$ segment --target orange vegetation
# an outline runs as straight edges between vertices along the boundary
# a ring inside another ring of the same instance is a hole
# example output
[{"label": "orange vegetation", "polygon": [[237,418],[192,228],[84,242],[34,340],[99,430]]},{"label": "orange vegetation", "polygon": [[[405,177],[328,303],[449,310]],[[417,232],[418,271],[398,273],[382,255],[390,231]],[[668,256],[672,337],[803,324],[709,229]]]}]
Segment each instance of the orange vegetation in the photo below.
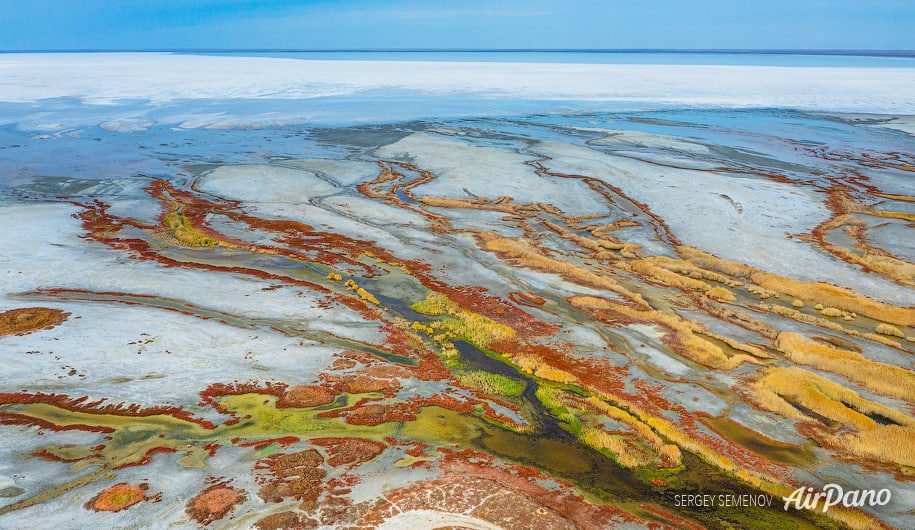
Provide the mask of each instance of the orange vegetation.
[{"label": "orange vegetation", "polygon": [[326,448],[328,455],[327,464],[334,467],[344,465],[354,467],[374,459],[383,452],[386,447],[385,443],[366,439],[350,437],[328,437],[324,438],[313,438],[308,440],[310,444]]},{"label": "orange vegetation", "polygon": [[36,307],[13,309],[0,313],[0,336],[9,335],[25,335],[39,330],[52,328],[64,322],[70,314],[59,309]]},{"label": "orange vegetation", "polygon": [[200,524],[205,526],[224,517],[236,506],[246,501],[247,497],[244,492],[226,485],[225,483],[217,483],[208,487],[189,500],[186,505],[186,513]]},{"label": "orange vegetation", "polygon": [[86,509],[98,511],[117,512],[127,508],[145,499],[147,491],[149,487],[147,483],[136,485],[125,483],[119,483],[103,490],[91,499],[85,505]]},{"label": "orange vegetation", "polygon": [[315,448],[302,451],[285,454],[274,454],[257,461],[255,468],[266,472],[257,481],[263,485],[258,492],[258,496],[266,502],[280,502],[286,498],[290,498],[302,502],[303,506],[314,507],[323,489],[323,480],[327,472],[322,468],[323,458]]},{"label": "orange vegetation", "polygon": [[291,407],[298,408],[308,408],[315,407],[332,403],[335,399],[337,394],[333,390],[320,386],[296,386],[290,388],[276,403],[277,408]]}]

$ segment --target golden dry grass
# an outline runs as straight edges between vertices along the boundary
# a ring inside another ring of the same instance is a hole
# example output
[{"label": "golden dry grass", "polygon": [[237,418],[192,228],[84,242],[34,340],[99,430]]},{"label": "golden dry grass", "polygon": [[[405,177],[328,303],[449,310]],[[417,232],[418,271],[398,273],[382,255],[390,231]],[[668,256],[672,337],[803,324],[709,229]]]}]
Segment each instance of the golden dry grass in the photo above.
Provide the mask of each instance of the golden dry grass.
[{"label": "golden dry grass", "polygon": [[772,305],[767,308],[775,313],[788,318],[846,334],[850,336],[863,338],[889,346],[897,349],[900,347],[899,342],[874,333],[862,333],[856,330],[847,328],[836,322],[806,314],[784,306]]},{"label": "golden dry grass", "polygon": [[679,246],[676,251],[688,261],[700,267],[709,269],[752,282],[763,288],[797,298],[856,313],[872,319],[902,326],[915,326],[915,308],[894,306],[874,300],[845,289],[819,282],[805,282],[765,272],[749,266],[719,258],[695,248],[686,246]]},{"label": "golden dry grass", "polygon": [[788,418],[808,421],[813,419],[792,406],[791,401],[821,416],[836,422],[851,430],[862,431],[876,428],[880,425],[866,414],[878,414],[898,424],[915,427],[915,420],[904,414],[882,405],[865,399],[852,390],[807,370],[794,367],[772,367],[763,371],[760,377],[750,385],[752,397],[756,403],[766,409]]},{"label": "golden dry grass", "polygon": [[690,277],[681,275],[676,272],[654,265],[649,259],[634,261],[630,263],[631,270],[639,274],[645,279],[666,285],[676,287],[688,291],[707,291],[710,287],[706,282]]},{"label": "golden dry grass", "polygon": [[627,290],[608,277],[599,275],[568,262],[544,256],[539,249],[526,240],[518,238],[507,238],[492,234],[481,234],[485,249],[496,253],[502,257],[513,260],[520,265],[544,272],[555,273],[570,281],[583,285],[607,290],[620,295],[632,302],[644,307],[649,306],[640,295]]},{"label": "golden dry grass", "polygon": [[590,396],[582,401],[597,411],[630,427],[658,456],[667,467],[674,467],[680,464],[682,456],[678,446],[666,443],[646,424],[631,414],[617,407],[612,406],[595,396]]},{"label": "golden dry grass", "polygon": [[904,368],[885,364],[873,361],[856,352],[840,349],[816,342],[796,333],[782,332],[774,345],[791,361],[836,374],[867,388],[882,394],[915,402],[915,373]]},{"label": "golden dry grass", "polygon": [[871,430],[846,434],[837,439],[837,444],[846,452],[858,457],[873,459],[887,463],[900,465],[915,468],[915,428],[895,425],[889,425]]},{"label": "golden dry grass", "polygon": [[420,202],[428,206],[447,208],[472,209],[498,211],[506,213],[516,213],[516,208],[510,204],[493,202],[487,199],[474,199],[441,197],[427,197],[418,198]]},{"label": "golden dry grass", "polygon": [[616,462],[621,466],[627,468],[632,468],[645,466],[652,463],[649,458],[645,454],[630,446],[626,441],[626,437],[616,434],[611,434],[605,431],[599,429],[588,427],[583,427],[579,437],[583,443],[593,448],[606,450],[612,453],[615,457]]},{"label": "golden dry grass", "polygon": [[661,326],[669,332],[662,340],[678,354],[706,367],[720,369],[732,369],[745,362],[760,363],[757,359],[747,355],[741,354],[728,357],[720,347],[698,336],[697,333],[706,333],[704,327],[695,322],[668,315],[654,309],[640,310],[626,305],[601,298],[581,295],[570,297],[569,302],[575,307],[591,314],[599,319],[613,319],[621,317],[631,322],[652,323]]}]

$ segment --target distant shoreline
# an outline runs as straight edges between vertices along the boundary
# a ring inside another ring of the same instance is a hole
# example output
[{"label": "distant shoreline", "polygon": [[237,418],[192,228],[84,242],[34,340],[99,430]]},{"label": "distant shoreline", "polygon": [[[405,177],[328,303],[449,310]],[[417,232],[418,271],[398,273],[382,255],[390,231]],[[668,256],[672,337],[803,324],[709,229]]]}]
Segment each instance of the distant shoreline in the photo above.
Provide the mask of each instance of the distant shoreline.
[{"label": "distant shoreline", "polygon": [[556,49],[552,48],[498,49],[452,48],[384,48],[322,49],[272,48],[160,48],[138,49],[121,48],[103,49],[50,49],[0,50],[3,54],[38,53],[381,53],[538,53],[627,54],[744,55],[804,55],[827,56],[880,57],[915,58],[915,50],[797,49],[649,49],[645,48],[629,49]]}]

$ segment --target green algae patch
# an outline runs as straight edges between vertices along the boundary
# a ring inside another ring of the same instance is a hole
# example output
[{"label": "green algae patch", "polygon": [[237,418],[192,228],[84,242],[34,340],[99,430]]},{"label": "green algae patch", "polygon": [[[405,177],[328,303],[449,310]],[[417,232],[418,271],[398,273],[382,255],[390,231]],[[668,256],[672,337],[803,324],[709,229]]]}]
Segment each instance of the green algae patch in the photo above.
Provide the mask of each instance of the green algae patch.
[{"label": "green algae patch", "polygon": [[449,338],[460,338],[479,346],[484,346],[491,343],[511,338],[515,335],[514,330],[487,317],[466,310],[442,294],[430,292],[425,299],[412,305],[411,309],[419,313],[431,316],[444,316],[451,317],[429,324],[433,338],[440,333]]},{"label": "green algae patch", "polygon": [[170,213],[165,216],[163,223],[166,229],[182,244],[194,247],[214,247],[219,244],[218,240],[204,235],[192,225],[186,216],[176,211]]},{"label": "green algae patch", "polygon": [[491,395],[507,396],[506,397],[521,395],[525,387],[523,383],[502,375],[479,370],[462,372],[458,375],[458,379],[462,385],[468,388],[484,392]]}]

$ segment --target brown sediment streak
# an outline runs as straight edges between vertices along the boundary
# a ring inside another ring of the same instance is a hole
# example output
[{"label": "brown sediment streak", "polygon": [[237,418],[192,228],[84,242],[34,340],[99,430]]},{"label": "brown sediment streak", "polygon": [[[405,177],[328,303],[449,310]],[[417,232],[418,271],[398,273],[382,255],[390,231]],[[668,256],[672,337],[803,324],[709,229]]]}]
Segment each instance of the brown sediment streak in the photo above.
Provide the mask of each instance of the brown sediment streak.
[{"label": "brown sediment streak", "polygon": [[[0,393],[0,406],[19,404],[45,404],[69,411],[97,415],[110,415],[136,417],[147,417],[161,415],[165,415],[196,424],[206,429],[215,429],[214,425],[207,420],[195,416],[188,411],[176,406],[160,406],[144,407],[137,404],[115,403],[104,404],[106,400],[101,398],[92,402],[88,396],[73,398],[60,394],[52,394],[21,392],[15,393]],[[77,428],[84,430],[100,432],[112,432],[112,430],[101,426],[78,426],[57,426],[51,425],[47,427],[56,430]],[[0,415],[20,416],[17,414],[3,411]],[[40,421],[35,419],[36,424]]]},{"label": "brown sediment streak", "polygon": [[[412,192],[412,188],[431,181],[435,178],[434,174],[428,171],[417,168],[413,165],[401,162],[386,162],[378,161],[377,163],[381,169],[380,175],[371,181],[361,183],[356,186],[358,191],[369,198],[382,199],[387,203],[417,213],[431,222],[429,229],[433,231],[446,232],[453,231],[450,223],[445,216],[438,215],[421,208],[416,207],[401,200],[398,194],[398,190],[413,200],[417,200]],[[400,181],[406,178],[403,174],[393,170],[392,166],[398,166],[406,170],[417,172],[420,176],[404,184],[392,184],[388,190],[384,190],[383,186],[387,184]]]},{"label": "brown sediment streak", "polygon": [[852,161],[864,167],[875,169],[894,169],[911,172],[915,172],[915,158],[909,153],[894,151],[887,152],[867,151],[852,151],[848,149],[837,149],[831,150],[825,146],[805,147],[804,149],[816,157],[831,161]]}]

